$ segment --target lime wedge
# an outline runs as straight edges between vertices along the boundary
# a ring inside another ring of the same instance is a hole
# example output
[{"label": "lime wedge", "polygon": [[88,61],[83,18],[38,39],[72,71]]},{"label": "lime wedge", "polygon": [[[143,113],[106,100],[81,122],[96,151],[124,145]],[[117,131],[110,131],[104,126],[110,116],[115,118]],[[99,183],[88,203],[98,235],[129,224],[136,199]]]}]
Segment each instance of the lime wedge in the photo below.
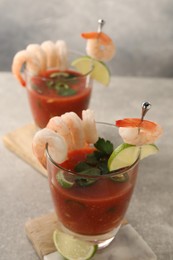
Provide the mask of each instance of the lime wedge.
[{"label": "lime wedge", "polygon": [[86,260],[91,258],[95,253],[97,249],[97,245],[94,245],[85,241],[80,240],[70,235],[65,233],[58,230],[55,230],[53,236],[53,240],[56,248],[59,253],[65,258],[69,260]]},{"label": "lime wedge", "polygon": [[148,145],[143,145],[141,149],[141,152],[140,159],[144,159],[144,158],[149,156],[150,155],[156,154],[159,150],[159,148],[154,144],[146,144]]},{"label": "lime wedge", "polygon": [[56,178],[59,183],[62,187],[67,189],[72,187],[74,184],[74,182],[70,180],[67,180],[64,175],[63,171],[59,171],[56,176]]},{"label": "lime wedge", "polygon": [[105,86],[106,86],[109,84],[110,80],[110,72],[108,68],[105,63],[102,62],[91,58],[88,56],[83,56],[73,61],[71,65],[78,69],[79,72],[83,74],[87,74],[92,68],[93,65],[93,70],[91,74],[91,76],[92,78]]},{"label": "lime wedge", "polygon": [[123,143],[116,148],[111,155],[108,161],[108,167],[110,171],[116,170],[118,169],[132,165],[137,159],[139,155],[139,151],[140,153],[140,159],[144,159],[144,158],[149,156],[150,155],[157,153],[159,149],[158,148],[157,146],[153,144],[149,144],[141,146],[141,147],[125,143]]}]

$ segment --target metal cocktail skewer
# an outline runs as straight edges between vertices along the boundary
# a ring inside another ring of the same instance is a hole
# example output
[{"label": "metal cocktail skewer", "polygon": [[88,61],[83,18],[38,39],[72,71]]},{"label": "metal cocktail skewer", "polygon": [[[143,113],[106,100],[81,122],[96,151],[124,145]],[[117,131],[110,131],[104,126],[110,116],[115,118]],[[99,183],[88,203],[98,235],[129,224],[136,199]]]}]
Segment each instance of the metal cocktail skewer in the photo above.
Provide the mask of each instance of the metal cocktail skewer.
[{"label": "metal cocktail skewer", "polygon": [[98,22],[98,28],[97,32],[100,33],[102,32],[102,29],[105,23],[105,22],[103,19],[99,19]]},{"label": "metal cocktail skewer", "polygon": [[142,110],[141,119],[140,123],[138,127],[138,134],[140,131],[140,127],[143,121],[146,114],[149,110],[151,107],[151,103],[150,103],[146,101],[142,103]]},{"label": "metal cocktail skewer", "polygon": [[143,102],[142,105],[142,109],[141,122],[142,122],[146,114],[151,107],[151,104],[150,103],[146,101],[147,102]]}]

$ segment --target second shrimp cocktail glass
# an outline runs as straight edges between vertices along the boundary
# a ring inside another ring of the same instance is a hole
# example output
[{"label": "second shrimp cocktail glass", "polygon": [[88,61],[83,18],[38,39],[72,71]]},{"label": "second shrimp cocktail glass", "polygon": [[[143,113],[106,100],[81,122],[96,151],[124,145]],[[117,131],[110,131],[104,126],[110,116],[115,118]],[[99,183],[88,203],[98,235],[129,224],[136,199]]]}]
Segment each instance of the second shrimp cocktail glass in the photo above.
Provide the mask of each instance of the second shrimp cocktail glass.
[{"label": "second shrimp cocktail glass", "polygon": [[[51,41],[46,41],[40,44],[29,44],[25,49],[20,51],[14,56],[12,66],[12,72],[22,86],[26,87],[29,100],[30,106],[35,123],[39,128],[44,128],[47,124],[50,118],[61,115],[67,112],[74,111],[80,118],[82,111],[88,108],[93,84],[93,79],[106,86],[109,85],[110,79],[110,72],[105,63],[106,62],[112,59],[115,53],[115,46],[111,38],[102,32],[104,21],[101,19],[98,20],[98,31],[96,32],[82,33],[81,36],[87,41],[86,48],[86,54],[82,55],[69,49],[65,41],[61,40],[56,41],[55,43]],[[24,78],[21,72],[24,64],[25,66],[25,75]]]},{"label": "second shrimp cocktail glass", "polygon": [[[137,175],[139,158],[129,167],[108,173],[106,163],[106,154],[99,153],[96,152],[98,156],[103,156],[100,166],[102,174],[97,171],[95,167],[95,159],[92,154],[96,149],[93,147],[87,147],[69,153],[68,158],[64,163],[60,164],[56,163],[52,158],[49,152],[49,144],[47,147],[47,168],[50,187],[51,192],[55,208],[61,228],[63,231],[73,235],[78,238],[92,242],[102,248],[108,245],[114,238],[120,227],[129,204],[135,184]],[[122,142],[114,125],[103,123],[97,123],[97,129],[99,137],[109,140],[116,146]],[[81,161],[85,161],[87,157],[93,167],[93,168],[88,169],[86,165],[81,163]]]},{"label": "second shrimp cocktail glass", "polygon": [[[90,67],[89,65],[88,70],[85,74],[81,74],[74,66],[69,66],[61,70],[54,68],[50,68],[42,74],[42,76],[37,75],[33,75],[33,74],[25,70],[26,82],[26,87],[29,101],[33,117],[35,122],[38,127],[42,128],[46,126],[50,118],[55,116],[59,116],[67,112],[74,111],[80,118],[82,111],[88,108],[89,103],[92,91],[93,81],[90,76],[92,71],[92,62],[90,62]],[[76,53],[72,52],[68,54],[68,58],[74,59],[81,56]],[[69,64],[73,60],[69,60]]]}]

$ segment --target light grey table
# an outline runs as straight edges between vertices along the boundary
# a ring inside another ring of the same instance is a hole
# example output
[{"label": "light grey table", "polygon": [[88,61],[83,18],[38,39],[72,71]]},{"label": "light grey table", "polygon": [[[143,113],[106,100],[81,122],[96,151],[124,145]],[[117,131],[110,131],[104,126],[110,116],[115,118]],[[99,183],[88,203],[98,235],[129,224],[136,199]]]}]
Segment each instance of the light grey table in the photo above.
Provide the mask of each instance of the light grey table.
[{"label": "light grey table", "polygon": [[[109,87],[105,88],[96,84],[94,86],[90,107],[95,111],[97,121],[113,122],[117,119],[124,117],[139,117],[141,110],[141,103],[146,100],[152,102],[152,108],[148,114],[146,119],[158,121],[164,127],[164,134],[157,144],[160,149],[159,154],[141,161],[140,172],[137,184],[130,207],[127,213],[128,220],[150,246],[157,256],[159,260],[173,260],[173,140],[173,80],[169,79],[143,78],[126,78],[114,77]],[[48,213],[53,209],[47,179],[35,171],[34,169],[4,147],[1,141],[0,148],[1,163],[0,186],[0,259],[5,260],[13,259],[18,260],[37,260],[38,258],[32,246],[25,236],[24,225],[27,220]],[[0,103],[1,119],[0,130],[1,136],[22,126],[31,122],[32,120],[26,94],[26,90],[20,86],[10,73],[4,73],[0,72],[0,95],[1,99]]]}]

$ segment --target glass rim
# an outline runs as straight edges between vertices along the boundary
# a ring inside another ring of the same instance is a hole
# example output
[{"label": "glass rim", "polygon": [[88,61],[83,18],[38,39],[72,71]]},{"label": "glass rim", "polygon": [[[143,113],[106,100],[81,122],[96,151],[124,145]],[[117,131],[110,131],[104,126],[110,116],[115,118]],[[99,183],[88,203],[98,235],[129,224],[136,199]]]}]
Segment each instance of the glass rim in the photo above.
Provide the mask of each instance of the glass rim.
[{"label": "glass rim", "polygon": [[[69,174],[75,176],[84,177],[89,179],[89,178],[93,179],[106,178],[111,177],[122,174],[126,173],[133,169],[138,163],[140,159],[140,150],[139,148],[139,153],[137,158],[134,163],[129,166],[124,167],[116,170],[110,171],[108,173],[101,175],[95,175],[91,176],[86,174],[81,174],[72,170],[67,169],[61,166],[61,165],[54,161],[54,160],[51,156],[48,149],[48,143],[46,143],[46,153],[47,157],[53,165]],[[95,122],[98,124],[102,124],[111,126],[115,127],[116,126],[110,123],[102,122]]]},{"label": "glass rim", "polygon": [[[92,65],[89,71],[88,70],[85,74],[81,74],[80,72],[76,71],[71,68],[70,68],[66,70],[60,70],[56,68],[57,67],[47,69],[46,72],[51,70],[53,71],[57,70],[58,72],[64,74],[69,72],[67,71],[72,72],[78,73],[81,75],[78,75],[71,78],[65,78],[64,76],[63,81],[67,82],[65,81],[75,81],[77,79],[84,78],[90,75],[92,72],[94,68],[94,67],[93,63]],[[44,75],[38,75],[33,73],[25,68],[24,73],[26,75],[30,75],[28,76],[33,77],[37,79],[41,79],[46,81],[46,80],[50,79],[50,80],[55,78],[48,77]],[[53,72],[51,73],[55,73],[57,72]]]},{"label": "glass rim", "polygon": [[[47,73],[47,71],[56,70],[61,73],[67,73],[68,71],[72,71],[73,73],[73,71],[78,73],[82,75],[75,76],[77,77],[69,78],[64,78],[64,80],[69,81],[76,80],[76,78],[81,78],[86,77],[91,74],[94,69],[94,64],[92,58],[91,61],[91,68],[84,74],[83,74],[77,70],[75,70],[75,67],[69,67],[71,66],[71,62],[66,70],[61,70],[56,67],[48,67],[50,68],[46,69],[46,71]],[[39,75],[35,74],[31,71],[29,71],[26,67],[25,65],[24,70],[24,74],[26,74],[33,77],[40,79],[47,80],[47,76],[43,75]],[[78,55],[80,57],[86,56],[86,55],[78,51],[74,50],[69,50],[68,52],[70,56],[71,54]]]}]

